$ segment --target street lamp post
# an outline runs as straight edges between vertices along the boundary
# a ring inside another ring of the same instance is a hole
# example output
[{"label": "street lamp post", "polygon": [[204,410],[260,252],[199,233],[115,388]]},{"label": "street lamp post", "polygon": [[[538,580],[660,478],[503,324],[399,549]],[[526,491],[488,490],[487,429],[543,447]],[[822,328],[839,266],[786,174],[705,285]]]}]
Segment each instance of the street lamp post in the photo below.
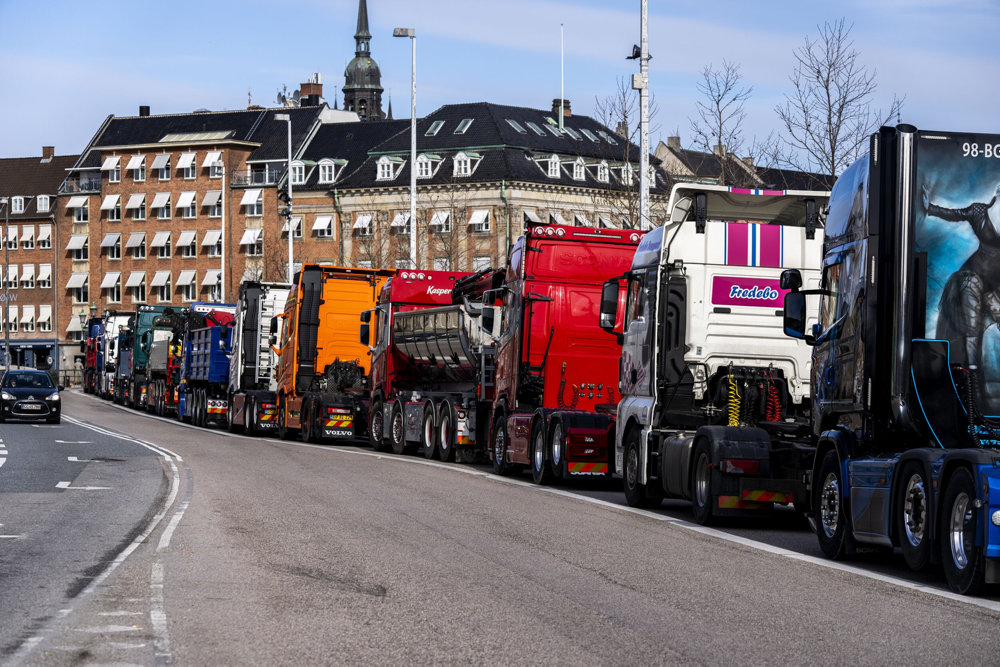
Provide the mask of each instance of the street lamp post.
[{"label": "street lamp post", "polygon": [[287,122],[287,168],[286,172],[287,184],[287,195],[288,199],[284,213],[288,229],[287,233],[288,243],[288,254],[287,281],[290,285],[294,279],[293,264],[293,240],[292,217],[293,209],[292,200],[292,130],[291,115],[287,113],[280,113],[274,115],[274,120]]},{"label": "street lamp post", "polygon": [[411,112],[410,135],[411,140],[410,151],[410,190],[409,199],[410,209],[409,213],[410,231],[410,256],[412,269],[417,269],[416,210],[416,49],[415,30],[411,28],[394,28],[393,37],[408,37],[411,41]]},{"label": "street lamp post", "polygon": [[228,303],[225,290],[226,280],[225,267],[226,269],[225,256],[227,246],[226,241],[226,191],[227,187],[225,163],[221,160],[215,162],[213,166],[218,167],[221,171],[222,184],[221,197],[221,234],[220,289],[221,301]]},{"label": "street lamp post", "polygon": [[3,315],[4,319],[3,326],[4,330],[5,350],[4,363],[6,368],[10,368],[10,348],[9,337],[10,315],[9,282],[8,278],[9,272],[9,198],[3,197],[0,202],[5,208],[5,213],[4,236],[3,241],[5,252],[4,272],[2,278],[4,282],[4,308]]}]

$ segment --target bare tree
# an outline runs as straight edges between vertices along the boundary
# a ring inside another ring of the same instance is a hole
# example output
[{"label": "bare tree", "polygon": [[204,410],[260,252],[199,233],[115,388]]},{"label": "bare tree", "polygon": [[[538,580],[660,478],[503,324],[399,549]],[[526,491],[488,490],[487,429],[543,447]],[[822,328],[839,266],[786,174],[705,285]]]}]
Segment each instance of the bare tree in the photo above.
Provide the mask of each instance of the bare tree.
[{"label": "bare tree", "polygon": [[[632,144],[639,145],[640,116],[639,103],[639,91],[631,88],[630,80],[620,76],[616,81],[616,89],[612,94],[602,98],[595,98],[594,115],[595,119],[614,131],[620,136],[626,139]],[[655,120],[658,116],[659,108],[654,94],[650,91],[649,100],[649,110],[650,136],[658,135],[660,129]],[[632,156],[626,153],[626,159],[636,160],[638,156]]]},{"label": "bare tree", "polygon": [[739,65],[723,60],[721,68],[716,70],[711,63],[703,69],[701,81],[696,86],[702,98],[696,102],[697,118],[689,120],[696,144],[708,152],[715,152],[719,157],[720,169],[719,184],[733,183],[735,179],[741,179],[747,173],[738,165],[729,163],[728,154],[736,155],[743,150],[742,124],[745,118],[744,104],[751,94],[752,88],[743,84]]},{"label": "bare tree", "polygon": [[801,171],[817,171],[834,178],[866,149],[869,135],[899,113],[903,101],[895,97],[887,111],[873,110],[871,101],[877,87],[876,72],[862,65],[850,35],[853,25],[846,25],[842,19],[835,23],[825,23],[820,29],[817,40],[806,37],[803,46],[793,52],[797,63],[790,79],[795,90],[776,110],[786,134],[782,139],[783,149],[781,158],[783,163]]}]

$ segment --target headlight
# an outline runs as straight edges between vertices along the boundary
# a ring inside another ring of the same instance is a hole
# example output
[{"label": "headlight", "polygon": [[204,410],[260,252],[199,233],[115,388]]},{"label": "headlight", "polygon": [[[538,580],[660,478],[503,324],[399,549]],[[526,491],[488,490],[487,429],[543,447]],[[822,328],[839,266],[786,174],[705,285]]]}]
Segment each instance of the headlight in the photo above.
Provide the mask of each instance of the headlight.
[{"label": "headlight", "polygon": [[56,392],[47,397],[47,400],[54,401],[58,401],[60,400],[60,396],[58,392]]},{"label": "headlight", "polygon": [[14,400],[14,396],[6,392],[0,392],[0,397],[4,400]]}]

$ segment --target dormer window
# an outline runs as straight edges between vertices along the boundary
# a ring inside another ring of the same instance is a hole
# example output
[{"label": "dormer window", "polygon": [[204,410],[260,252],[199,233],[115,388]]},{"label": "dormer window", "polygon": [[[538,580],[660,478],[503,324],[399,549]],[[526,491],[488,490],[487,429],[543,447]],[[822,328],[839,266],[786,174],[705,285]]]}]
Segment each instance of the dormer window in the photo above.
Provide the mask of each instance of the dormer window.
[{"label": "dormer window", "polygon": [[291,181],[293,185],[298,184],[303,184],[305,181],[305,166],[301,163],[293,163],[291,169]]},{"label": "dormer window", "polygon": [[474,119],[470,118],[466,118],[461,121],[458,126],[454,132],[454,134],[464,134],[472,124]]},{"label": "dormer window", "polygon": [[609,167],[607,161],[602,161],[598,166],[597,177],[600,182],[608,183],[609,179]]},{"label": "dormer window", "polygon": [[36,202],[36,207],[38,212],[41,213],[48,212],[50,205],[50,199],[49,195],[38,195]]},{"label": "dormer window", "polygon": [[654,167],[650,166],[648,173],[648,182],[647,186],[649,190],[655,187],[656,179],[656,172]]},{"label": "dormer window", "polygon": [[632,165],[626,164],[621,167],[621,180],[624,185],[629,186],[633,185],[634,175]]},{"label": "dormer window", "polygon": [[417,158],[417,178],[429,178],[432,174],[432,167],[430,159],[426,155],[422,155]]},{"label": "dormer window", "polygon": [[548,159],[547,175],[551,178],[560,178],[560,161],[557,155],[553,155]]},{"label": "dormer window", "polygon": [[443,126],[445,121],[441,120],[435,120],[430,126],[425,133],[425,136],[436,136],[437,134]]},{"label": "dormer window", "polygon": [[16,196],[11,198],[11,213],[19,214],[24,212],[24,197],[20,196]]},{"label": "dormer window", "polygon": [[506,119],[506,122],[512,127],[520,134],[527,134],[527,130],[517,121],[513,119]]},{"label": "dormer window", "polygon": [[582,158],[578,158],[575,162],[573,168],[573,176],[574,180],[584,180],[585,176],[585,164]]},{"label": "dormer window", "polygon": [[319,170],[318,183],[332,183],[335,179],[335,164],[329,160],[322,160],[319,164]]},{"label": "dormer window", "polygon": [[545,132],[536,124],[528,120],[525,124],[537,135],[541,136],[545,136]]},{"label": "dormer window", "polygon": [[453,176],[466,176],[471,175],[471,160],[467,154],[463,153],[459,153],[455,156],[454,163],[454,169]]},{"label": "dormer window", "polygon": [[400,158],[384,156],[377,161],[377,180],[392,180],[398,175],[402,168],[404,161]]}]

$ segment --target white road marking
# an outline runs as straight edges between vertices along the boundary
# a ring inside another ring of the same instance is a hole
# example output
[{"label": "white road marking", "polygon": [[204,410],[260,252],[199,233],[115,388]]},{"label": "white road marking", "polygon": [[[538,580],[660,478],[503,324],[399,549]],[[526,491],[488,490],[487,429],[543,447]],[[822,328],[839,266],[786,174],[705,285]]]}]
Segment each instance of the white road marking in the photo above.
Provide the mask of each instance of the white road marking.
[{"label": "white road marking", "polygon": [[89,486],[71,486],[71,482],[65,481],[56,483],[56,487],[61,489],[78,490],[111,490],[111,487]]},{"label": "white road marking", "polygon": [[163,564],[158,560],[152,566],[150,586],[151,590],[150,602],[151,604],[150,615],[154,638],[154,654],[159,665],[163,661],[170,661],[170,646],[163,592],[164,586],[164,571]]},{"label": "white road marking", "polygon": [[57,439],[53,442],[63,444],[93,444],[93,441],[69,441]]},{"label": "white road marking", "polygon": [[19,539],[23,536],[19,535],[0,535],[0,539]]},{"label": "white road marking", "polygon": [[115,611],[111,612],[99,612],[97,616],[141,616],[143,612],[123,611]]}]

